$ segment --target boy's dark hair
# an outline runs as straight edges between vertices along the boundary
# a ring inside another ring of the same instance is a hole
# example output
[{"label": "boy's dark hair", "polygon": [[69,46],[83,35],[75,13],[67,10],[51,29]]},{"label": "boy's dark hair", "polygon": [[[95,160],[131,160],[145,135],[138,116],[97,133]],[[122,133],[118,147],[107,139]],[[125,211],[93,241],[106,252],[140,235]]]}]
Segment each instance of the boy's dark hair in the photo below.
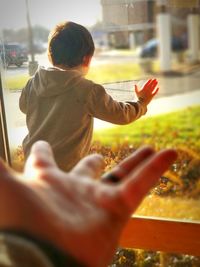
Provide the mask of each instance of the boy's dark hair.
[{"label": "boy's dark hair", "polygon": [[81,25],[77,24],[73,22],[63,22],[65,23],[58,24],[53,31],[49,34],[48,49],[48,55],[50,62],[54,65],[64,65],[68,67],[74,67],[78,66],[83,63],[83,58],[86,56],[93,56],[95,47],[94,48],[94,43],[92,37],[90,33],[86,28]]}]

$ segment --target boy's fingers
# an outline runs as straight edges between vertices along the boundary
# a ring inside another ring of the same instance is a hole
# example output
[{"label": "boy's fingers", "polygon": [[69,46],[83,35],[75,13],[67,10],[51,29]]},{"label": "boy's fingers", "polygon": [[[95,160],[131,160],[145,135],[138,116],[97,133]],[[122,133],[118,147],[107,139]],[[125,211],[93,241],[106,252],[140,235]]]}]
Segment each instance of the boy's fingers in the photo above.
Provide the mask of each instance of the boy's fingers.
[{"label": "boy's fingers", "polygon": [[102,177],[102,181],[107,182],[118,182],[124,178],[125,177],[138,166],[141,162],[145,160],[149,157],[154,154],[154,152],[153,148],[149,146],[146,146],[139,149],[131,155],[118,164],[111,172],[107,173]]},{"label": "boy's fingers", "polygon": [[25,165],[25,173],[26,173],[28,169],[29,173],[30,171],[36,168],[45,168],[57,166],[54,158],[52,150],[50,146],[47,142],[43,141],[38,141],[32,146],[30,154]]},{"label": "boy's fingers", "polygon": [[152,81],[152,83],[147,87],[151,90],[155,90],[153,89],[157,86],[158,82],[156,79]]},{"label": "boy's fingers", "polygon": [[135,92],[138,93],[139,92],[138,87],[137,85],[133,85],[135,86]]},{"label": "boy's fingers", "polygon": [[149,79],[151,80],[147,80],[149,81],[145,83],[143,87],[145,89],[151,87],[149,86],[153,86],[152,85],[155,81],[157,79]]},{"label": "boy's fingers", "polygon": [[169,167],[177,157],[177,153],[171,149],[167,149],[169,150],[164,150],[157,153],[150,157],[135,170],[129,174],[127,178],[121,186],[120,190],[121,190],[122,197],[130,210],[135,210],[144,197],[148,192],[155,184],[161,176]]},{"label": "boy's fingers", "polygon": [[144,85],[143,87],[148,86],[152,81],[152,79],[149,79]]},{"label": "boy's fingers", "polygon": [[151,79],[149,83],[149,81],[144,85],[142,89],[144,92],[147,91],[153,91],[157,85],[158,83],[157,79],[153,79],[152,81]]},{"label": "boy's fingers", "polygon": [[156,95],[159,90],[159,87],[157,87],[152,94],[153,96]]},{"label": "boy's fingers", "polygon": [[80,161],[72,170],[71,172],[78,176],[78,178],[82,177],[93,178],[98,178],[102,172],[105,166],[105,164],[102,156],[98,154],[95,154],[87,156]]}]

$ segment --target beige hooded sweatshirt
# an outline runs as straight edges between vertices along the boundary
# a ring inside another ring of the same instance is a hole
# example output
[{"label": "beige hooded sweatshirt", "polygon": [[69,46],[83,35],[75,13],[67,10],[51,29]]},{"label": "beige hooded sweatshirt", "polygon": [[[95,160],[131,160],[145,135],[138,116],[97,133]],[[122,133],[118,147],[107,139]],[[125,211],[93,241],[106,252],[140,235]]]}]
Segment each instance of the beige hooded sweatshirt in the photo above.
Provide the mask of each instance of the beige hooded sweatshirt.
[{"label": "beige hooded sweatshirt", "polygon": [[33,78],[30,79],[25,87],[22,91],[19,103],[21,111],[26,114],[26,121],[29,133],[25,138],[23,142],[23,147],[26,159],[29,154],[32,144],[39,140],[45,140],[51,144],[57,164],[65,171],[69,170],[82,158],[89,153],[93,131],[93,118],[95,117],[102,120],[121,125],[130,123],[137,119],[141,116],[146,113],[147,109],[145,105],[139,101],[137,102],[120,102],[116,101],[105,91],[104,87],[84,78],[80,72],[76,70],[62,70],[55,68],[46,68],[40,67]]}]

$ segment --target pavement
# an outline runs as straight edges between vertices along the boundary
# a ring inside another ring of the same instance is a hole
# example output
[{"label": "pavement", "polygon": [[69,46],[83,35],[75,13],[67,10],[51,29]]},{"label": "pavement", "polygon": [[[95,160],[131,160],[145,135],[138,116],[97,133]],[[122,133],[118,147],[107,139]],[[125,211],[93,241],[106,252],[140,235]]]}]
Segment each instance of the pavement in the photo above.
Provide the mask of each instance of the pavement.
[{"label": "pavement", "polygon": [[[182,109],[194,105],[200,105],[200,64],[194,65],[180,65],[177,69],[172,72],[167,74],[159,73],[144,74],[142,80],[132,81],[127,81],[104,85],[108,92],[115,99],[122,101],[130,101],[134,100],[135,96],[133,89],[135,84],[141,86],[148,79],[154,77],[158,78],[160,90],[156,97],[148,107],[148,111],[145,117],[166,113]],[[18,107],[18,103],[20,92],[15,92],[11,93],[7,92],[5,95],[5,100],[7,119],[9,131],[10,145],[11,147],[19,145],[22,141],[27,132],[24,114],[21,113]],[[113,124],[95,119],[94,126],[95,130],[106,128],[115,126]]]},{"label": "pavement", "polygon": [[[200,105],[200,64],[198,63],[193,65],[182,64],[176,65],[172,72],[168,73],[161,73],[161,72],[145,74],[142,80],[121,82],[113,84],[106,85],[108,93],[112,95],[114,99],[125,101],[129,101],[133,100],[134,95],[133,90],[134,84],[141,86],[151,77],[156,77],[158,80],[160,89],[159,92],[155,98],[148,106],[148,112],[140,119],[152,116],[171,112],[176,111],[195,105]],[[100,121],[96,119],[94,125],[96,130],[106,128],[113,127],[114,125],[110,123]],[[125,90],[126,94],[123,94]]]},{"label": "pavement", "polygon": [[[149,104],[148,108],[148,112],[141,119],[148,117],[154,116],[160,114],[165,114],[169,113],[173,111],[177,111],[194,105],[200,105],[200,88],[190,92],[180,93],[169,96],[159,97],[155,99]],[[18,105],[18,100],[20,93],[16,92],[9,95],[9,100],[11,100],[11,95],[15,101],[9,101],[9,104],[7,104],[7,110],[16,110],[15,116],[9,112],[7,119],[9,131],[8,131],[10,143],[10,148],[16,148],[22,141],[27,133],[27,128],[25,124],[25,115],[21,113],[17,107],[13,107]],[[107,129],[105,128],[115,127],[116,125],[96,119],[94,121],[94,129],[96,130]],[[14,103],[14,106],[11,104]]]},{"label": "pavement", "polygon": [[[140,119],[153,116],[161,114],[166,114],[171,112],[176,111],[192,106],[196,105],[200,105],[200,87],[199,89],[189,92],[178,94],[170,95],[172,96],[159,97],[153,100],[148,106],[148,110],[145,116],[144,116]],[[95,118],[94,126],[95,130],[98,130],[112,127],[116,126],[114,125],[113,124],[96,119]]]}]

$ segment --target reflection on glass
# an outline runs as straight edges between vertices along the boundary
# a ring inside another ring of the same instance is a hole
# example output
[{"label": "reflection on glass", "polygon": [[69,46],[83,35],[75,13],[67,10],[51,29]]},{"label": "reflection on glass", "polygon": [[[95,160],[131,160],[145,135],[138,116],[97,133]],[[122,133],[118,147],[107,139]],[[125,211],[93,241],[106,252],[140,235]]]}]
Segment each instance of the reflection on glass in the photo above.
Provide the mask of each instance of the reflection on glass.
[{"label": "reflection on glass", "polygon": [[[199,24],[199,6],[198,1],[168,1],[171,5],[159,5],[159,1],[120,1],[102,0],[93,2],[95,13],[98,8],[100,21],[92,21],[88,27],[94,39],[96,49],[87,78],[104,85],[106,89],[115,99],[123,101],[135,101],[134,84],[141,86],[150,78],[158,78],[160,90],[156,98],[149,106],[145,118],[126,126],[114,126],[103,122],[95,121],[96,128],[92,150],[104,155],[108,164],[108,169],[143,144],[149,144],[158,149],[166,147],[174,147],[178,150],[179,158],[169,171],[160,179],[159,183],[146,198],[136,213],[140,215],[168,217],[182,219],[200,220],[200,145],[199,141],[200,109]],[[14,30],[3,28],[3,35],[2,44],[4,48],[1,54],[4,67],[1,71],[3,79],[3,84],[10,145],[13,162],[13,166],[18,169],[23,163],[23,156],[21,148],[22,141],[27,132],[24,114],[19,111],[18,102],[21,90],[30,77],[28,71],[30,56],[28,44],[28,32],[26,22]],[[39,10],[34,1],[30,1],[30,14],[32,20],[33,40],[33,47],[36,61],[41,65],[47,66],[49,63],[46,55],[47,39],[50,30],[59,20],[52,15],[51,20],[54,24],[49,26],[49,16],[47,24],[46,16],[38,22],[34,10]],[[83,16],[75,12],[73,18],[69,15],[76,11],[72,10],[66,18],[85,25]],[[55,9],[60,8],[60,22],[63,20],[62,11],[67,9],[64,3]],[[10,44],[18,47],[12,51],[5,49]],[[55,7],[53,2],[48,4],[48,12]],[[189,4],[181,6],[181,2],[186,2]],[[88,8],[87,3],[80,8]]]},{"label": "reflection on glass", "polygon": [[[176,148],[178,152],[178,160],[172,165],[170,170],[161,177],[158,183],[146,197],[136,212],[136,215],[161,217],[174,219],[200,221],[200,97],[200,41],[199,18],[200,10],[199,1],[179,1],[173,0],[165,1],[103,0],[83,1],[77,0],[62,1],[63,4],[55,5],[54,1],[40,1],[40,7],[37,6],[38,1],[29,1],[30,5],[25,6],[25,2],[7,0],[2,2],[2,9],[8,18],[1,22],[3,26],[0,42],[1,73],[11,155],[13,167],[18,170],[22,169],[24,162],[21,144],[27,132],[25,117],[20,111],[18,105],[21,90],[29,78],[31,58],[43,66],[49,65],[46,53],[48,35],[51,28],[60,21],[71,20],[88,26],[91,32],[95,43],[96,49],[87,78],[104,85],[108,93],[112,95],[114,99],[121,101],[129,101],[136,100],[134,89],[134,83],[140,87],[150,78],[157,78],[159,82],[160,92],[149,106],[145,117],[127,126],[116,126],[95,120],[95,131],[93,145],[91,151],[103,154],[106,164],[106,171],[127,156],[141,145],[148,144],[157,149],[172,147]],[[111,266],[200,266],[200,258],[193,256],[172,254],[128,249],[118,249]],[[26,19],[27,8],[29,7],[33,41],[30,51],[30,34]],[[18,10],[18,19],[13,20],[17,13],[11,14],[12,10]],[[73,7],[79,6],[79,9]]]},{"label": "reflection on glass", "polygon": [[0,45],[1,53],[1,72],[2,82],[4,101],[6,116],[6,121],[8,130],[8,134],[10,150],[12,165],[15,166],[15,157],[17,148],[21,142],[24,130],[21,128],[25,126],[25,119],[20,112],[18,106],[18,102],[20,91],[22,87],[28,79],[27,66],[28,59],[28,55],[22,45],[16,42],[7,42],[2,38],[5,36],[1,36],[1,47]]},{"label": "reflection on glass", "polygon": [[[200,123],[199,119],[200,111],[200,71],[199,60],[200,56],[199,27],[199,19],[200,9],[198,1],[188,1],[186,6],[184,1],[123,1],[119,3],[105,0],[101,3],[103,7],[103,21],[108,33],[108,45],[113,49],[102,53],[107,56],[108,82],[113,82],[113,72],[117,77],[118,83],[105,86],[111,94],[119,100],[130,100],[131,96],[128,85],[136,83],[140,86],[149,78],[157,78],[159,82],[159,93],[149,106],[145,117],[130,125],[111,128],[97,131],[95,135],[94,150],[104,154],[108,163],[108,169],[142,144],[149,144],[158,149],[166,147],[175,147],[178,151],[179,156],[177,161],[165,175],[161,177],[159,182],[150,194],[146,197],[136,213],[138,215],[195,220],[200,221],[200,148],[199,137]],[[99,66],[99,77],[94,78],[104,77],[103,66]]]}]

